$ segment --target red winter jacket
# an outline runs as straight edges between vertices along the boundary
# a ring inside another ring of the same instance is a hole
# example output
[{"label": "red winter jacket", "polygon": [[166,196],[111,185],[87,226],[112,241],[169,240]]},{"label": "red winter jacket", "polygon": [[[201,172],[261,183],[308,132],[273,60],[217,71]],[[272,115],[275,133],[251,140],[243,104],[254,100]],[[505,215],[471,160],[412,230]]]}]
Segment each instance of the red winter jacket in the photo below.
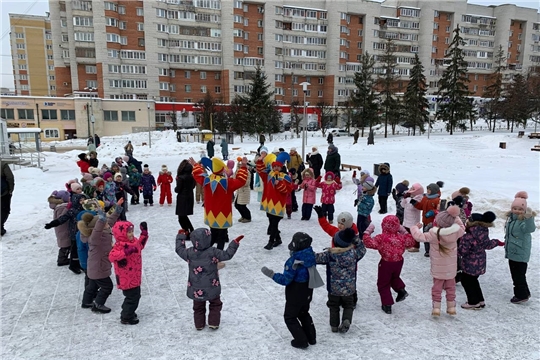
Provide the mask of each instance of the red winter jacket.
[{"label": "red winter jacket", "polygon": [[[324,217],[318,219],[319,223],[321,227],[327,234],[331,236],[331,247],[333,248],[335,247],[334,242],[334,237],[337,232],[339,232],[339,228],[330,224],[329,224],[328,220]],[[353,223],[351,227],[354,231],[356,236],[357,234],[358,236],[358,230],[357,225]]]},{"label": "red winter jacket", "polygon": [[403,254],[407,248],[415,247],[415,239],[404,229],[400,231],[401,226],[398,218],[394,215],[387,215],[382,222],[382,234],[376,235],[373,239],[368,233],[364,233],[363,238],[364,245],[369,248],[378,250],[383,260],[389,262],[398,262],[403,260]]},{"label": "red winter jacket", "polygon": [[[132,241],[127,238],[128,229],[133,228],[133,223],[126,221],[119,221],[112,227],[112,232],[116,240],[116,242],[109,254],[109,260],[113,263],[116,277],[117,287],[122,290],[127,290],[135,288],[141,285],[142,271],[142,257],[141,252],[144,248],[148,239],[148,232],[143,230],[139,239],[133,237]],[[126,250],[132,247],[136,247],[134,252],[126,256]]]},{"label": "red winter jacket", "polygon": [[171,188],[171,185],[170,185],[173,181],[173,179],[170,172],[162,173],[164,172],[159,172],[159,175],[157,179],[157,185],[162,187],[159,189],[163,192],[170,192]]},{"label": "red winter jacket", "polygon": [[[424,194],[421,201],[414,204],[415,208],[422,211],[422,222],[424,226],[426,226],[431,223],[432,223],[436,215],[439,208],[440,199],[440,195],[433,198],[429,198],[430,195]],[[431,210],[433,214],[429,214]],[[432,216],[427,217],[428,214]]]},{"label": "red winter jacket", "polygon": [[76,162],[80,169],[82,174],[86,173],[89,173],[89,169],[90,165],[89,161],[80,160]]}]

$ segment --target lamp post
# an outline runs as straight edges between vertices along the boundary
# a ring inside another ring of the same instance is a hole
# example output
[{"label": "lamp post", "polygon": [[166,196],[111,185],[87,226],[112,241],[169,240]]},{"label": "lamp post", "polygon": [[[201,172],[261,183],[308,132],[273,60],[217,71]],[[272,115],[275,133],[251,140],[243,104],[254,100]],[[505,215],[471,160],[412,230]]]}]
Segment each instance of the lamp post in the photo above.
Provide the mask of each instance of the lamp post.
[{"label": "lamp post", "polygon": [[[87,108],[88,131],[88,135],[90,138],[90,123],[92,123],[92,129],[94,129],[94,125],[95,119],[93,113],[92,100],[86,104]],[[83,89],[89,92],[93,92],[97,91],[97,88],[93,87],[86,87]],[[92,136],[93,136],[92,140],[93,140],[95,144],[95,137],[94,132],[92,132]]]},{"label": "lamp post", "polygon": [[307,144],[307,109],[306,97],[307,91],[307,86],[312,85],[308,82],[302,82],[300,85],[302,86],[303,92],[303,103],[304,107],[303,112],[304,117],[303,121],[302,142],[302,158],[304,161],[305,157],[305,147]]},{"label": "lamp post", "polygon": [[151,148],[151,128],[150,111],[150,103],[147,103],[147,109],[148,127],[148,136],[149,140],[148,145],[149,143],[149,148]]}]

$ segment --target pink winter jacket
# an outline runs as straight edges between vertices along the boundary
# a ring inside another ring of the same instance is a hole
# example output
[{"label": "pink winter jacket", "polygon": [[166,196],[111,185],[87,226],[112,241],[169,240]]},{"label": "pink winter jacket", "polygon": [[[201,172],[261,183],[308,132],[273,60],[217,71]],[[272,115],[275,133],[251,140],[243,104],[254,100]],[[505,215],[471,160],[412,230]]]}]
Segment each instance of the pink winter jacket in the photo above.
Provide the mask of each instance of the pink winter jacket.
[{"label": "pink winter jacket", "polygon": [[308,204],[315,204],[316,202],[316,195],[317,183],[315,179],[311,178],[307,178],[299,185],[299,189],[303,189],[304,190],[303,199],[303,203]]},{"label": "pink winter jacket", "polygon": [[[465,234],[465,228],[459,217],[456,217],[455,223],[447,228],[440,228],[439,238],[437,235],[438,227],[433,227],[425,234],[416,226],[411,227],[411,233],[415,240],[421,242],[429,242],[431,246],[430,248],[431,272],[432,277],[436,279],[445,280],[453,279],[456,275],[457,271],[457,240]],[[439,241],[445,248],[449,249],[449,254],[444,254],[439,249]]]},{"label": "pink winter jacket", "polygon": [[398,218],[394,215],[387,215],[382,222],[382,234],[376,235],[373,239],[368,233],[364,233],[363,240],[365,247],[378,250],[383,260],[389,262],[398,262],[403,260],[403,254],[407,248],[413,247],[416,243],[412,236],[407,233],[405,229],[401,228]]},{"label": "pink winter jacket", "polygon": [[423,196],[422,194],[421,194],[411,198],[404,198],[401,200],[401,204],[404,209],[404,214],[403,227],[409,228],[416,227],[417,223],[419,223],[421,218],[421,210],[415,209],[414,205],[410,204],[410,200],[413,199],[420,202]]},{"label": "pink winter jacket", "polygon": [[322,204],[334,204],[335,202],[335,197],[336,191],[341,189],[343,184],[333,181],[330,183],[326,182],[328,181],[317,182],[317,187],[321,188],[322,190],[321,201]]},{"label": "pink winter jacket", "polygon": [[[144,248],[148,239],[148,232],[143,230],[139,239],[135,237],[130,241],[127,237],[128,228],[133,227],[133,223],[126,221],[117,221],[112,230],[116,242],[109,254],[109,260],[113,263],[116,277],[117,287],[122,290],[127,290],[141,286],[142,270],[142,257],[141,252]],[[126,255],[126,252],[133,248],[134,252]]]}]

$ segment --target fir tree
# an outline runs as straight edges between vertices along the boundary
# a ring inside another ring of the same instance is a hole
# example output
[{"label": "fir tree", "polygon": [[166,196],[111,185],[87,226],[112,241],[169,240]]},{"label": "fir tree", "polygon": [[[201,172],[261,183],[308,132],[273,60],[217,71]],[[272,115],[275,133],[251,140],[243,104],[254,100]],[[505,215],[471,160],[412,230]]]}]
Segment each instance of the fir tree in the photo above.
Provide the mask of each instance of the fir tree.
[{"label": "fir tree", "polygon": [[429,121],[429,105],[426,96],[427,89],[426,78],[424,74],[424,68],[419,59],[418,54],[415,54],[414,61],[414,65],[411,71],[408,85],[404,97],[405,123],[407,127],[413,127],[413,136],[415,134],[417,126],[421,132],[424,132],[424,124]]},{"label": "fir tree", "polygon": [[507,128],[513,132],[515,124],[521,124],[525,126],[527,121],[531,115],[533,108],[530,101],[531,97],[529,91],[527,82],[525,78],[522,74],[518,73],[514,77],[513,81],[508,86],[503,95],[504,99],[501,103],[501,115],[507,120]]},{"label": "fir tree", "polygon": [[395,121],[399,111],[396,111],[398,106],[398,102],[394,95],[396,91],[396,86],[399,76],[394,73],[397,65],[397,60],[394,54],[395,50],[395,46],[391,39],[386,39],[384,54],[380,56],[380,60],[384,73],[378,77],[377,84],[380,90],[381,104],[381,110],[383,111],[385,130],[384,136],[387,137],[388,133],[388,123],[394,124],[393,129],[395,129]]},{"label": "fir tree", "polygon": [[471,94],[468,89],[467,63],[464,59],[464,55],[461,46],[463,46],[464,42],[460,34],[459,24],[453,31],[454,35],[453,39],[448,49],[448,55],[445,57],[450,59],[450,63],[444,72],[439,82],[438,100],[438,109],[436,114],[437,118],[441,119],[447,123],[447,129],[452,136],[454,130],[460,121],[470,117],[472,105],[468,98]]},{"label": "fir tree", "polygon": [[494,60],[495,68],[493,73],[489,77],[490,86],[489,84],[486,90],[482,96],[487,99],[481,115],[487,117],[489,122],[488,123],[493,132],[495,131],[495,127],[496,119],[499,115],[501,111],[501,101],[503,89],[503,76],[502,71],[506,69],[505,63],[506,61],[506,55],[501,44],[495,55]]},{"label": "fir tree", "polygon": [[364,126],[368,125],[371,128],[376,119],[378,107],[377,102],[377,97],[374,90],[375,81],[373,75],[373,70],[375,63],[374,57],[367,52],[363,54],[362,53],[360,61],[361,67],[360,71],[354,74],[354,82],[356,86],[356,91],[351,97],[355,107],[359,108],[360,115],[358,119],[358,127],[361,127],[361,136],[364,137]]}]

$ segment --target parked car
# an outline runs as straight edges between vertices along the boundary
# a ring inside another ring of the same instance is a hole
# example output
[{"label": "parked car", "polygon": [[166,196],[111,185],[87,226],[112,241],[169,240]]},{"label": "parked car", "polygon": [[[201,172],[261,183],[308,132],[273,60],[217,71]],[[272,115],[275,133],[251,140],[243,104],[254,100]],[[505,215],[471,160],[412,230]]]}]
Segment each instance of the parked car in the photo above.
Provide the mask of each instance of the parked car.
[{"label": "parked car", "polygon": [[334,137],[347,136],[352,136],[351,134],[344,129],[333,129],[331,132]]}]

